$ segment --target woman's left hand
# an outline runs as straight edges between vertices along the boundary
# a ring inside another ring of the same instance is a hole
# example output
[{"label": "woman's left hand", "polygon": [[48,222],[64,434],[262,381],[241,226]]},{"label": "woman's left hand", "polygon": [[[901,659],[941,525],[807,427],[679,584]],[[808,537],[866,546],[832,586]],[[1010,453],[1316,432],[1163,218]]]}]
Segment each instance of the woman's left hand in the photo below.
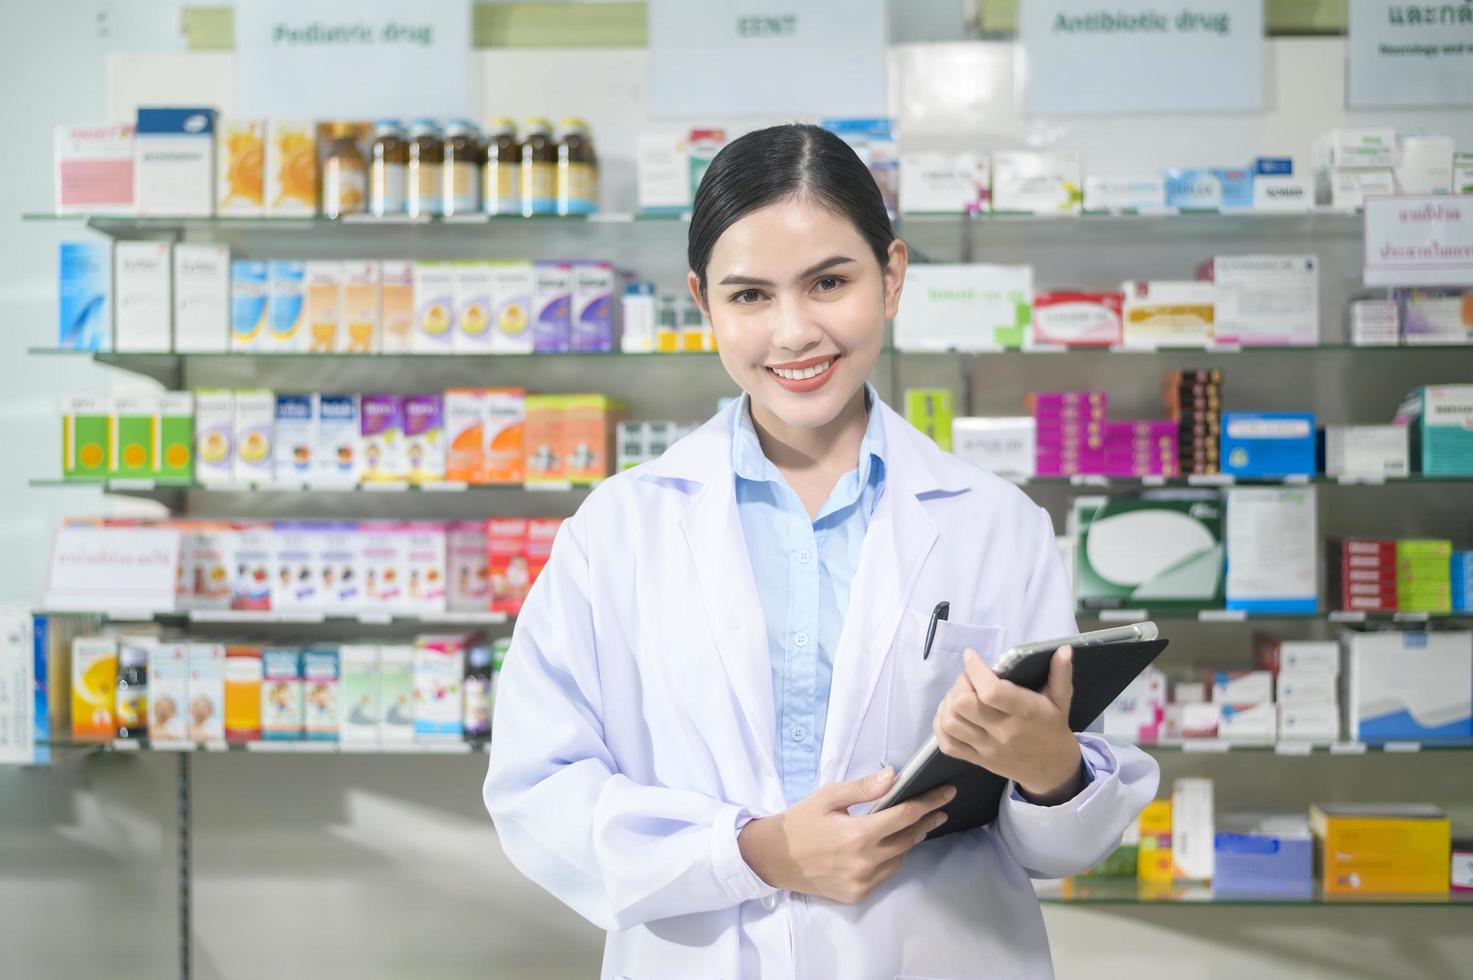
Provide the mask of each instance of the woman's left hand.
[{"label": "woman's left hand", "polygon": [[942,701],[932,725],[943,753],[982,767],[1014,781],[1031,801],[1049,806],[1071,799],[1084,786],[1080,746],[1067,721],[1072,695],[1072,648],[1061,647],[1053,657],[1045,690],[1037,693],[1000,678],[972,649],[965,652],[965,669]]}]

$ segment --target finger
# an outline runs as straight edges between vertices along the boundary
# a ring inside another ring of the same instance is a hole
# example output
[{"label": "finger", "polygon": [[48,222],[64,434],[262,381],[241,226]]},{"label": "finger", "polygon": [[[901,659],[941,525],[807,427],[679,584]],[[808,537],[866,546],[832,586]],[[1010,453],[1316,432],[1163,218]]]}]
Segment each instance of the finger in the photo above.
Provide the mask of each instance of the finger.
[{"label": "finger", "polygon": [[876,865],[867,882],[869,890],[871,890],[898,872],[903,864],[904,852],[886,860]]},{"label": "finger", "polygon": [[957,712],[948,710],[938,716],[932,729],[939,739],[944,736],[948,736],[961,742],[978,751],[993,741],[993,736],[987,725],[979,725]]},{"label": "finger", "polygon": [[1051,660],[1050,672],[1044,693],[1059,710],[1067,714],[1072,701],[1072,649],[1069,645],[1058,649]]},{"label": "finger", "polygon": [[964,691],[949,693],[943,701],[938,714],[944,718],[947,713],[954,713],[982,729],[1002,723],[1009,715],[981,702],[969,681],[963,678],[966,687]]},{"label": "finger", "polygon": [[885,810],[858,818],[867,821],[865,829],[872,840],[878,841],[911,827],[955,797],[955,788],[946,784]]},{"label": "finger", "polygon": [[910,827],[891,835],[880,842],[875,852],[883,861],[893,859],[921,843],[933,832],[947,822],[948,816],[943,812],[937,811]]},{"label": "finger", "polygon": [[998,677],[984,661],[973,651],[967,650],[964,656],[967,675],[980,702],[1005,714],[1015,714],[1027,708],[1027,700],[1020,695],[1032,693]]},{"label": "finger", "polygon": [[857,804],[877,800],[887,792],[894,778],[893,766],[858,778],[832,784],[819,791],[824,795],[822,801],[826,809],[832,811],[845,810]]},{"label": "finger", "polygon": [[935,732],[939,749],[946,756],[984,768],[988,768],[987,763],[976,747],[939,729]]}]

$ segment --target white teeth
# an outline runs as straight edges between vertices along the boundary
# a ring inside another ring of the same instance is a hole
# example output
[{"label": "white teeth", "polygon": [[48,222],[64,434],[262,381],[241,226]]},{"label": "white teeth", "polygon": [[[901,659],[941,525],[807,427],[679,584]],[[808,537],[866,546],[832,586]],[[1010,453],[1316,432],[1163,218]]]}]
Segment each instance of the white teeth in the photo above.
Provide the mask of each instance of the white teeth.
[{"label": "white teeth", "polygon": [[805,369],[796,370],[773,368],[774,373],[785,379],[799,381],[819,376],[829,369],[833,360],[828,360]]}]

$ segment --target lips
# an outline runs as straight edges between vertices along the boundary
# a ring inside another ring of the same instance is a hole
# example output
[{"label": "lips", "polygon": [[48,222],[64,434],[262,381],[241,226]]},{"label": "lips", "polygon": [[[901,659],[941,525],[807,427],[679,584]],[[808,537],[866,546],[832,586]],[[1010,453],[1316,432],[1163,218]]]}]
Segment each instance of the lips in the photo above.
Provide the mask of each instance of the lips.
[{"label": "lips", "polygon": [[830,355],[765,369],[773,380],[786,390],[799,393],[807,393],[821,388],[833,374],[836,366],[841,359],[839,355]]}]

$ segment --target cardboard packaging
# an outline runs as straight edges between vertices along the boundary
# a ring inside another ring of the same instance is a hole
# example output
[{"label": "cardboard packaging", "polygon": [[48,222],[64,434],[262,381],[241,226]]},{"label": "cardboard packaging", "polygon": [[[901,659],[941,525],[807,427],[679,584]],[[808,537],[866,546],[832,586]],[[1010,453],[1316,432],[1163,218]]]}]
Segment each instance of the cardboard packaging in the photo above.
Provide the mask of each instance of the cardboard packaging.
[{"label": "cardboard packaging", "polygon": [[1164,734],[1164,717],[1167,700],[1167,687],[1165,675],[1155,667],[1147,667],[1105,711],[1100,719],[1103,732],[1107,737],[1117,737],[1141,744],[1152,744],[1160,741]]},{"label": "cardboard packaging", "polygon": [[231,608],[235,610],[260,612],[270,610],[273,591],[273,574],[276,564],[276,554],[274,530],[268,522],[241,522],[235,526],[229,540],[230,552],[227,568],[231,573]]},{"label": "cardboard packaging", "polygon": [[157,744],[178,744],[188,741],[188,679],[189,667],[188,644],[180,642],[159,642],[149,648],[148,675],[149,701],[148,735],[151,742]]},{"label": "cardboard packaging", "polygon": [[1405,478],[1411,474],[1407,426],[1394,425],[1378,426],[1327,426],[1325,430],[1325,471],[1327,476],[1359,478],[1376,481],[1390,479]]},{"label": "cardboard packaging", "polygon": [[1275,676],[1274,685],[1275,701],[1282,705],[1326,704],[1333,705],[1338,703],[1338,674],[1317,671],[1281,671]]},{"label": "cardboard packaging", "polygon": [[57,345],[61,349],[99,351],[111,350],[113,344],[113,320],[111,290],[113,257],[107,245],[93,242],[61,242],[58,248],[58,322]]},{"label": "cardboard packaging", "polygon": [[1398,141],[1393,173],[1397,194],[1408,195],[1453,194],[1453,172],[1454,142],[1451,137],[1434,135],[1408,135]]},{"label": "cardboard packaging", "polygon": [[204,486],[226,485],[234,482],[235,430],[235,398],[233,392],[223,389],[200,389],[195,392],[195,479]]},{"label": "cardboard packaging", "polygon": [[113,305],[115,320],[113,328],[113,349],[122,352],[169,352],[172,341],[172,310],[170,245],[166,242],[120,241],[114,244]]},{"label": "cardboard packaging", "polygon": [[214,184],[215,169],[214,148],[215,110],[207,108],[138,108],[135,127],[134,207],[140,216],[184,216],[207,217],[213,214],[215,201]]},{"label": "cardboard packaging", "polygon": [[1310,211],[1315,207],[1316,193],[1314,179],[1308,175],[1255,175],[1253,179],[1253,210],[1261,212],[1296,212],[1301,213]]},{"label": "cardboard packaging", "polygon": [[98,126],[57,126],[54,130],[54,205],[56,214],[126,215],[134,213],[135,129],[132,123]]},{"label": "cardboard packaging", "polygon": [[621,316],[622,328],[620,336],[620,350],[624,353],[650,353],[656,350],[656,310],[654,284],[649,282],[632,282],[626,285],[622,302]]},{"label": "cardboard packaging", "polygon": [[321,541],[317,526],[309,522],[276,522],[273,527],[274,569],[272,580],[271,609],[280,612],[289,612],[322,609],[323,603],[319,578]]},{"label": "cardboard packaging", "polygon": [[1165,171],[1164,176],[1166,203],[1168,207],[1186,211],[1215,211],[1221,209],[1223,202],[1223,186],[1216,173],[1210,170],[1187,168],[1172,168]]},{"label": "cardboard packaging", "polygon": [[269,390],[239,390],[234,393],[235,419],[232,443],[235,450],[232,482],[239,484],[264,484],[272,482],[274,475],[274,426],[276,411],[276,397]]},{"label": "cardboard packaging", "polygon": [[1248,346],[1259,345],[1313,346],[1319,342],[1319,282],[1317,257],[1312,255],[1243,255],[1214,257],[1199,270],[1199,276],[1214,283],[1213,331],[1216,342]]},{"label": "cardboard packaging", "polygon": [[1389,196],[1395,194],[1395,183],[1392,169],[1348,169],[1336,168],[1316,171],[1316,203],[1321,206],[1328,206],[1335,210],[1356,211],[1363,209],[1366,198],[1376,196]]},{"label": "cardboard packaging", "polygon": [[456,634],[419,636],[415,640],[413,669],[414,689],[414,730],[416,740],[422,742],[460,741],[464,734],[462,717],[465,658],[468,637]]},{"label": "cardboard packaging", "polygon": [[443,614],[446,609],[446,533],[444,525],[436,522],[411,522],[402,529],[405,564],[405,599],[402,605],[405,610],[423,615]]},{"label": "cardboard packaging", "polygon": [[238,743],[259,740],[262,736],[262,705],[263,665],[261,647],[252,645],[233,644],[226,647],[225,654],[224,695],[224,735],[227,742]]},{"label": "cardboard packaging", "polygon": [[306,350],[310,353],[336,353],[346,346],[344,323],[344,263],[337,261],[313,261],[305,264],[305,292]]},{"label": "cardboard packaging", "polygon": [[1173,877],[1172,836],[1172,802],[1168,800],[1153,800],[1143,808],[1137,820],[1139,835],[1137,877],[1142,884],[1169,884]]},{"label": "cardboard packaging", "polygon": [[528,485],[562,483],[568,480],[568,464],[564,452],[564,430],[566,411],[566,396],[542,395],[527,395],[525,399],[525,418],[524,443],[526,460],[525,481]]},{"label": "cardboard packaging", "polygon": [[1417,471],[1425,475],[1454,476],[1473,475],[1473,384],[1459,385],[1429,385],[1415,391],[1398,413],[1398,424],[1405,420],[1409,426],[1412,460]]},{"label": "cardboard packaging", "polygon": [[1318,804],[1310,808],[1310,825],[1316,840],[1316,865],[1325,895],[1386,894],[1443,894],[1448,891],[1451,844],[1450,824],[1445,812],[1429,804],[1386,804]]},{"label": "cardboard packaging", "polygon": [[1165,178],[1159,176],[1149,176],[1130,178],[1118,178],[1086,176],[1084,182],[1084,196],[1083,207],[1086,212],[1105,212],[1124,213],[1162,211],[1166,206]]},{"label": "cardboard packaging", "polygon": [[650,215],[675,214],[690,210],[692,183],[684,133],[664,131],[640,133],[636,139],[636,196],[640,213]]},{"label": "cardboard packaging", "polygon": [[895,320],[895,345],[902,350],[931,351],[976,351],[1020,348],[1032,322],[1033,267],[972,264],[913,264],[908,267],[902,301]]},{"label": "cardboard packaging", "polygon": [[954,416],[953,393],[949,388],[939,389],[906,389],[905,394],[905,418],[915,427],[934,441],[941,450],[948,452],[952,451],[952,428]]},{"label": "cardboard packaging", "polygon": [[1122,312],[1123,342],[1127,347],[1151,349],[1177,347],[1204,347],[1213,341],[1216,291],[1212,283],[1158,280],[1154,281],[1127,281],[1120,287],[1125,299]]},{"label": "cardboard packaging", "polygon": [[1411,740],[1466,740],[1473,736],[1473,632],[1432,632],[1364,632],[1345,634],[1346,704],[1349,738],[1359,741]]},{"label": "cardboard packaging", "polygon": [[530,587],[531,577],[525,552],[528,522],[527,518],[490,518],[486,524],[486,541],[490,599],[490,607],[492,611],[515,615],[519,612],[527,591]]},{"label": "cardboard packaging", "polygon": [[362,478],[364,482],[391,482],[405,480],[409,477],[409,462],[404,450],[403,396],[383,394],[363,395],[360,401],[362,438],[360,455],[362,459]]},{"label": "cardboard packaging", "polygon": [[1340,705],[1332,703],[1298,704],[1278,704],[1278,738],[1282,741],[1302,741],[1335,742],[1341,738]]},{"label": "cardboard packaging", "polygon": [[1213,888],[1215,893],[1309,897],[1314,890],[1314,843],[1307,818],[1301,814],[1270,814],[1230,811],[1217,816],[1214,844],[1214,869]]},{"label": "cardboard packaging", "polygon": [[573,265],[571,274],[572,284],[572,312],[571,316],[572,350],[582,353],[612,351],[616,349],[616,316],[618,308],[615,300],[619,293],[618,277],[610,262],[581,262]]},{"label": "cardboard packaging", "polygon": [[413,289],[415,301],[415,311],[411,345],[413,353],[426,354],[446,354],[452,352],[456,333],[455,310],[456,273],[454,264],[442,262],[415,262],[413,268]]},{"label": "cardboard packaging", "polygon": [[495,266],[489,262],[459,262],[452,265],[455,293],[455,327],[451,343],[452,349],[460,353],[484,354],[492,352],[494,310]]},{"label": "cardboard packaging", "polygon": [[379,648],[379,674],[381,715],[380,742],[385,746],[405,746],[415,742],[415,647],[410,645],[386,645]]},{"label": "cardboard packaging", "polygon": [[157,427],[158,450],[155,461],[154,479],[161,484],[188,484],[194,480],[194,393],[186,392],[164,392],[158,396]]},{"label": "cardboard packaging", "polygon": [[1392,300],[1396,303],[1402,338],[1407,345],[1452,345],[1473,344],[1473,290],[1461,287],[1431,287],[1392,290]]},{"label": "cardboard packaging", "polygon": [[380,314],[381,328],[380,349],[382,353],[408,353],[415,349],[416,300],[415,287],[415,263],[407,261],[386,261],[380,264]]},{"label": "cardboard packaging", "polygon": [[563,400],[560,455],[563,463],[564,477],[575,485],[593,485],[611,474],[615,428],[622,409],[621,404],[601,394],[566,396]]},{"label": "cardboard packaging", "polygon": [[223,245],[179,243],[173,247],[173,350],[183,353],[222,353],[230,350],[232,309],[231,264],[228,247]]},{"label": "cardboard packaging", "polygon": [[114,636],[95,636],[79,636],[73,640],[71,652],[71,738],[84,741],[109,741],[117,735],[115,704],[118,670],[118,641]]},{"label": "cardboard packaging", "polygon": [[1400,325],[1400,310],[1396,300],[1363,299],[1350,301],[1349,307],[1351,343],[1356,346],[1396,346],[1401,342]]},{"label": "cardboard packaging", "polygon": [[267,318],[268,329],[265,350],[275,353],[299,353],[309,350],[309,329],[307,325],[306,286],[306,263],[301,261],[273,260],[269,264],[269,288]]},{"label": "cardboard packaging", "polygon": [[403,446],[408,479],[414,484],[443,480],[446,474],[446,445],[443,427],[443,408],[441,395],[406,395],[403,400]]},{"label": "cardboard packaging", "polygon": [[1317,168],[1389,168],[1394,165],[1396,149],[1396,134],[1393,128],[1337,128],[1322,135],[1317,141],[1314,149]]},{"label": "cardboard packaging", "polygon": [[156,429],[160,398],[154,394],[117,395],[111,399],[108,449],[109,475],[116,478],[133,479],[152,479],[157,465],[158,451]]},{"label": "cardboard packaging", "polygon": [[1221,446],[1223,472],[1242,477],[1283,477],[1295,475],[1313,475],[1316,471],[1316,437],[1315,416],[1310,413],[1264,412],[1224,412]]},{"label": "cardboard packaging", "polygon": [[337,741],[340,727],[340,698],[341,694],[339,649],[335,646],[315,646],[302,651],[302,662],[304,714],[303,733],[308,741]]},{"label": "cardboard packaging", "polygon": [[316,395],[317,435],[310,481],[314,486],[331,487],[355,487],[362,479],[362,461],[359,451],[361,428],[359,395],[330,395]]},{"label": "cardboard packaging", "polygon": [[492,354],[531,354],[534,349],[534,334],[532,320],[532,309],[534,285],[534,270],[531,261],[495,262],[492,267],[492,294],[493,300],[490,347]]},{"label": "cardboard packaging", "polygon": [[318,439],[316,396],[311,394],[278,394],[275,399],[274,442],[274,483],[303,486],[310,482],[315,471],[314,453]]},{"label": "cardboard packaging", "polygon": [[1271,703],[1238,704],[1224,703],[1219,706],[1218,737],[1224,740],[1249,743],[1264,743],[1274,741],[1278,731],[1277,706]]},{"label": "cardboard packaging", "polygon": [[447,592],[446,609],[452,612],[478,612],[490,610],[490,590],[486,524],[484,520],[452,522],[446,529]]},{"label": "cardboard packaging", "polygon": [[443,416],[446,452],[445,480],[470,484],[486,483],[487,458],[486,421],[486,389],[472,388],[455,388],[445,391],[443,402]]},{"label": "cardboard packaging", "polygon": [[1253,639],[1256,666],[1260,669],[1301,674],[1317,674],[1338,675],[1340,668],[1340,647],[1335,641],[1286,641],[1267,633],[1255,632]]},{"label": "cardboard packaging", "polygon": [[311,218],[318,212],[318,154],[315,125],[312,121],[273,120],[268,122],[265,164],[266,177],[265,188],[266,213],[274,217]]},{"label": "cardboard packaging", "polygon": [[1225,593],[1227,608],[1274,614],[1312,613],[1318,611],[1318,567],[1317,494],[1313,486],[1297,487],[1233,487],[1226,495],[1227,572]]},{"label": "cardboard packaging", "polygon": [[991,185],[990,160],[986,155],[969,152],[907,152],[899,155],[899,183],[898,206],[902,214],[963,214],[970,210],[986,211],[991,209]]},{"label": "cardboard packaging", "polygon": [[994,153],[992,157],[992,206],[995,211],[1041,214],[1071,214],[1080,212],[1083,202],[1083,179],[1081,158],[1078,153],[1012,151]]},{"label": "cardboard packaging", "polygon": [[372,746],[380,744],[380,730],[382,719],[379,676],[379,647],[374,645],[346,644],[339,647],[341,674],[341,706],[339,740],[344,745]]},{"label": "cardboard packaging", "polygon": [[1035,459],[1035,420],[1031,417],[991,418],[964,418],[954,418],[952,426],[952,451],[961,458],[981,468],[1003,476],[1028,477],[1033,475]]},{"label": "cardboard packaging", "polygon": [[104,396],[69,396],[63,400],[63,426],[62,479],[92,482],[106,479],[110,470],[109,456],[110,436],[110,400]]},{"label": "cardboard packaging", "polygon": [[225,645],[216,643],[190,642],[188,646],[188,728],[190,741],[207,743],[224,741],[224,713],[226,654]]},{"label": "cardboard packaging", "polygon": [[359,354],[378,353],[381,346],[380,293],[380,263],[373,261],[345,261],[343,265],[342,325],[344,330],[339,348],[346,352]]},{"label": "cardboard packaging", "polygon": [[302,738],[305,718],[304,709],[304,691],[302,675],[302,651],[292,648],[268,648],[262,650],[262,667],[263,677],[261,691],[262,739],[267,740],[297,740]]},{"label": "cardboard packaging", "polygon": [[231,262],[231,325],[230,348],[232,352],[249,352],[271,350],[272,346],[269,321],[270,305],[270,286],[269,263],[263,261],[235,260]]},{"label": "cardboard packaging", "polygon": [[1214,873],[1214,830],[1213,781],[1207,778],[1179,778],[1173,783],[1171,813],[1173,879],[1180,881],[1211,881]]},{"label": "cardboard packaging", "polygon": [[1265,670],[1229,671],[1203,672],[1211,681],[1210,695],[1212,702],[1224,704],[1256,704],[1273,702],[1274,674]]},{"label": "cardboard packaging", "polygon": [[225,118],[217,120],[216,158],[218,163],[215,212],[219,216],[260,216],[265,213],[265,177],[267,124],[265,120]]},{"label": "cardboard packaging", "polygon": [[1120,496],[1076,498],[1073,514],[1079,545],[1075,582],[1077,599],[1084,608],[1130,608],[1134,607],[1215,608],[1221,606],[1223,583],[1223,531],[1221,502],[1214,497],[1161,500]]},{"label": "cardboard packaging", "polygon": [[319,524],[318,576],[324,612],[338,614],[349,613],[363,609],[366,605],[364,592],[365,564],[362,553],[363,541],[356,524],[351,522]]},{"label": "cardboard packaging", "polygon": [[1061,346],[1066,348],[1083,347],[1105,347],[1117,345],[1123,342],[1122,323],[1123,296],[1119,293],[1048,292],[1035,295],[1032,306],[1032,327],[1029,340],[1033,347]]},{"label": "cardboard packaging", "polygon": [[364,580],[364,606],[392,613],[405,611],[409,602],[404,584],[408,576],[407,536],[402,525],[376,521],[360,523],[362,564]]}]

